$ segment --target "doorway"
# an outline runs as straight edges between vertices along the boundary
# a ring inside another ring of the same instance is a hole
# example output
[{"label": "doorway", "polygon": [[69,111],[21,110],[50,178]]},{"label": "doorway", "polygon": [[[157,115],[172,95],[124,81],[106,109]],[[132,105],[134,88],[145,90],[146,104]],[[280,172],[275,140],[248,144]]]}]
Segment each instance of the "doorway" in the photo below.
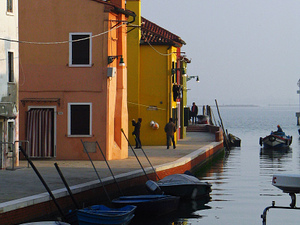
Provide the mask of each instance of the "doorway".
[{"label": "doorway", "polygon": [[34,158],[48,158],[55,157],[55,128],[54,130],[55,125],[54,108],[39,108],[35,107],[30,109],[27,113],[27,120],[26,135],[29,142],[27,152],[28,156]]}]

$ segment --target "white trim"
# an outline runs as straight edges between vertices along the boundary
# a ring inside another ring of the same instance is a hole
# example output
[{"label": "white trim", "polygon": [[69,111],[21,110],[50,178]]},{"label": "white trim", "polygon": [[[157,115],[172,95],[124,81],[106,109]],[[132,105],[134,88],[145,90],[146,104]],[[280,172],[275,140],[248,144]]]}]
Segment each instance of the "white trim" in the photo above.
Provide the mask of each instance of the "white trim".
[{"label": "white trim", "polygon": [[39,106],[33,105],[35,106],[28,106],[28,112],[30,109],[39,108],[49,108],[54,109],[54,131],[53,136],[54,134],[54,141],[53,139],[54,143],[53,143],[54,145],[54,152],[53,157],[56,157],[56,141],[57,125],[56,127],[57,120],[56,122],[57,118],[57,107],[55,106]]},{"label": "white trim", "polygon": [[[75,33],[69,33],[69,67],[91,67],[92,65],[92,34],[91,32],[77,32],[79,33],[73,32]],[[89,64],[72,64],[72,36],[75,35],[88,35],[90,36],[89,41],[90,45],[89,54]]]},{"label": "white trim", "polygon": [[[68,137],[91,137],[92,135],[92,103],[90,102],[69,102],[68,105]],[[73,105],[89,105],[90,107],[90,128],[89,135],[72,135],[71,132],[71,106]]]}]

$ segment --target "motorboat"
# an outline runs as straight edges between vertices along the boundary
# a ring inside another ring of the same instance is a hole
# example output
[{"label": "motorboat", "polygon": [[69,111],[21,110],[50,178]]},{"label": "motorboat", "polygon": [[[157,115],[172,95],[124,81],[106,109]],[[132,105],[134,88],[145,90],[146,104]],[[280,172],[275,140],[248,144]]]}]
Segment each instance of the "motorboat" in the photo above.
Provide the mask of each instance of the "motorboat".
[{"label": "motorboat", "polygon": [[203,182],[199,180],[199,179],[192,175],[186,174],[175,174],[167,176],[166,177],[156,182],[152,181],[147,181],[146,183],[147,189],[151,191],[152,192],[156,192],[160,190],[165,194],[176,196],[178,196],[182,199],[200,199],[200,198],[208,196],[212,190],[211,189],[212,185],[207,182]]},{"label": "motorboat", "polygon": [[289,194],[291,198],[291,202],[289,207],[285,206],[279,206],[275,205],[275,201],[272,201],[272,205],[265,208],[261,217],[263,220],[263,225],[266,225],[267,213],[270,209],[290,209],[299,210],[300,208],[296,206],[296,194],[300,192],[300,175],[298,174],[274,174],[272,180],[272,185],[280,189],[285,193]]},{"label": "motorboat", "polygon": [[300,175],[296,174],[275,174],[274,176],[273,174],[272,185],[273,185],[281,190],[286,193],[300,193]]},{"label": "motorboat", "polygon": [[265,148],[275,148],[280,147],[280,148],[284,147],[288,147],[291,145],[292,141],[292,136],[286,135],[285,132],[274,132],[272,131],[269,136],[263,137],[265,138],[260,137],[259,142],[259,144]]},{"label": "motorboat", "polygon": [[136,208],[136,206],[131,205],[127,205],[121,208],[110,208],[103,205],[95,205],[93,206],[81,209],[76,211],[78,223],[80,225],[102,224],[121,225],[128,225],[134,216],[134,212]]},{"label": "motorboat", "polygon": [[137,207],[135,212],[136,216],[158,216],[166,214],[174,211],[178,209],[179,203],[180,198],[175,196],[158,194],[154,194],[152,195],[146,195],[126,196],[122,196],[118,198],[112,200],[112,202],[113,206],[117,207],[121,207],[125,205],[133,205]]}]

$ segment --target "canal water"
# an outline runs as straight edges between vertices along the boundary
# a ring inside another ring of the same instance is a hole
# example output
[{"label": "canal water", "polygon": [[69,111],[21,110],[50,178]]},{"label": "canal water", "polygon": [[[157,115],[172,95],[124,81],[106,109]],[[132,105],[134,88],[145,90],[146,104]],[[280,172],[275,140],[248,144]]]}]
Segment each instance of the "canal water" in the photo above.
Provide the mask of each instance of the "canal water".
[{"label": "canal water", "polygon": [[[295,112],[300,110],[297,106],[267,106],[265,107],[219,107],[224,126],[229,132],[241,138],[241,147],[237,147],[232,149],[229,154],[225,154],[216,160],[203,171],[199,171],[199,178],[212,184],[211,198],[208,202],[198,201],[182,203],[178,211],[166,216],[155,219],[133,220],[131,224],[156,225],[193,225],[240,224],[247,225],[262,224],[261,214],[266,207],[271,205],[273,200],[277,206],[289,206],[291,199],[288,194],[284,193],[271,184],[273,174],[287,173],[298,174],[300,170],[300,145],[297,122]],[[262,149],[259,143],[259,138],[268,135],[271,130],[277,130],[278,123],[282,128],[285,133],[293,136],[293,143],[289,149],[277,151],[271,150],[267,151]],[[270,209],[267,215],[267,224],[277,225],[298,224],[300,216],[300,210]],[[215,109],[214,114],[217,121],[220,121]]]}]

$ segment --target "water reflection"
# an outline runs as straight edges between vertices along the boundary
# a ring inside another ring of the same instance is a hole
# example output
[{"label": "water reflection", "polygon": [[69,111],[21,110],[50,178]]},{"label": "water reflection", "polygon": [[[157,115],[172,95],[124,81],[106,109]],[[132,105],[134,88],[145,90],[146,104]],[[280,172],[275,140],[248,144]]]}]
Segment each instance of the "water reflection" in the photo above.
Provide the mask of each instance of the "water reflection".
[{"label": "water reflection", "polygon": [[275,159],[280,159],[284,157],[291,158],[292,156],[291,157],[292,152],[292,148],[288,147],[289,148],[266,148],[268,149],[262,148],[260,150],[260,155],[262,160],[267,159],[265,160],[269,159],[273,161]]},{"label": "water reflection", "polygon": [[156,218],[152,218],[148,220],[145,220],[145,218],[137,217],[134,218],[131,223],[133,225],[154,225],[152,224],[159,225],[187,225],[192,224],[187,220],[192,219],[198,219],[204,217],[198,213],[202,210],[210,209],[211,207],[206,205],[211,199],[210,195],[206,197],[198,200],[186,201],[180,201],[179,208],[174,212],[168,214],[164,216],[160,216]]}]

